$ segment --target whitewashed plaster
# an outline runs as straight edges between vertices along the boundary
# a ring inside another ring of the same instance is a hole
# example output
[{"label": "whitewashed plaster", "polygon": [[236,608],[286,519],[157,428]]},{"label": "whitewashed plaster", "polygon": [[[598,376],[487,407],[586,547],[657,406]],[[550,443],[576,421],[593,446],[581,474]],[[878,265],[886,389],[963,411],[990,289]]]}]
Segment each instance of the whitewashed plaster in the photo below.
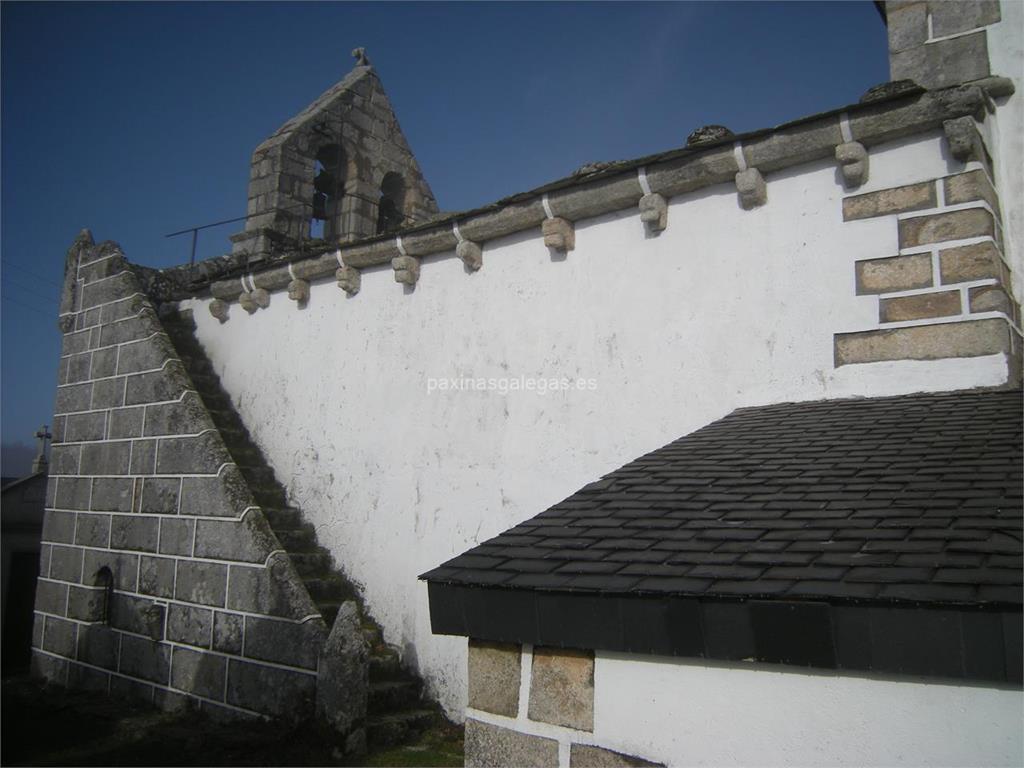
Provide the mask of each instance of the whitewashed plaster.
[{"label": "whitewashed plaster", "polygon": [[852,677],[795,670],[771,665],[707,665],[670,658],[598,653],[595,662],[595,723],[593,736],[563,733],[562,738],[590,742],[672,766],[1020,766],[1024,761],[1021,723],[1024,716],[1024,695],[1018,690],[870,677]]},{"label": "whitewashed plaster", "polygon": [[[885,395],[1001,384],[1008,373],[1004,356],[833,367],[833,333],[878,328],[877,298],[855,296],[854,260],[897,254],[896,216],[842,223],[840,175],[830,161],[767,175],[768,204],[752,211],[740,210],[734,184],[725,184],[670,200],[669,228],[658,237],[647,236],[634,209],[576,223],[576,249],[563,258],[548,253],[538,230],[484,243],[483,269],[470,275],[452,253],[424,260],[420,282],[412,293],[395,283],[390,268],[364,271],[361,293],[349,298],[330,281],[313,284],[308,308],[300,309],[281,292],[252,317],[233,304],[228,322],[220,324],[207,312],[208,301],[193,301],[200,339],[238,410],[288,492],[346,572],[363,587],[370,610],[452,715],[460,718],[465,702],[465,639],[435,636],[430,631],[426,588],[416,575],[538,513],[612,469],[743,406],[838,397]],[[870,190],[916,182],[957,171],[936,134],[872,149]],[[593,378],[597,389],[565,392],[427,392],[428,377]]]}]

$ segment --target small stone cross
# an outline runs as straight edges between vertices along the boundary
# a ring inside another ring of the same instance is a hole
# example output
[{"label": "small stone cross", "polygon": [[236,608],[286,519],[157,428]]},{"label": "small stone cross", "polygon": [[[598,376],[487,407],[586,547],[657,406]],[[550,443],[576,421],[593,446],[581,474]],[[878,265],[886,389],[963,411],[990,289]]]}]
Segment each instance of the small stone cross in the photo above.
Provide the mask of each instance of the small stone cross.
[{"label": "small stone cross", "polygon": [[46,441],[52,439],[52,435],[49,430],[48,425],[44,425],[41,429],[35,433],[35,437],[39,440],[39,448],[38,453],[33,462],[32,467],[32,472],[37,473],[43,471],[47,468],[48,463],[46,455]]}]

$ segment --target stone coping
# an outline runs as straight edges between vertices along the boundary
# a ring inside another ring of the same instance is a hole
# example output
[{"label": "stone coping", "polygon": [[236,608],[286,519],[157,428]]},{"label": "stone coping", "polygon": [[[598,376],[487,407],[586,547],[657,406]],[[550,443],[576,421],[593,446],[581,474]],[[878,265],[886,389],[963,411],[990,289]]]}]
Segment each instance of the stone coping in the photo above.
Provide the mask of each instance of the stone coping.
[{"label": "stone coping", "polygon": [[559,218],[571,222],[634,207],[648,192],[668,198],[736,179],[738,173],[753,168],[764,174],[835,156],[837,146],[853,142],[869,147],[941,127],[944,121],[971,115],[980,120],[993,108],[991,99],[1014,92],[1010,80],[993,76],[974,83],[935,90],[893,88],[895,93],[800,119],[772,128],[752,131],[644,157],[602,165],[591,173],[579,173],[473,210],[447,214],[397,232],[340,245],[313,240],[302,249],[283,254],[280,258],[249,265],[246,254],[217,257],[200,263],[161,270],[142,268],[139,273],[154,299],[173,300],[208,294],[223,300],[235,300],[243,291],[284,289],[295,279],[312,280],[330,277],[341,266],[359,269],[384,265],[401,256],[421,257],[453,251],[462,240],[480,243],[540,226],[547,218]]}]

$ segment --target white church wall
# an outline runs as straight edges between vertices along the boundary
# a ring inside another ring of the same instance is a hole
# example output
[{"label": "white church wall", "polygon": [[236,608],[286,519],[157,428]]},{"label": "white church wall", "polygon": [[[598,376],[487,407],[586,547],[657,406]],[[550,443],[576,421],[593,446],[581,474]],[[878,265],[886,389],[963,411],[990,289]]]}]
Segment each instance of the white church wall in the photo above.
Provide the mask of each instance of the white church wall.
[{"label": "white church wall", "polygon": [[[465,706],[465,639],[431,634],[425,586],[415,576],[550,506],[606,472],[741,407],[778,402],[1002,385],[1008,376],[1005,355],[834,366],[833,334],[878,328],[878,298],[856,295],[854,261],[898,253],[896,214],[843,223],[843,190],[834,162],[822,162],[767,175],[768,203],[750,212],[740,209],[734,184],[721,185],[670,200],[669,229],[650,237],[633,209],[576,223],[576,250],[557,258],[545,247],[539,230],[484,243],[482,270],[470,275],[452,253],[425,259],[415,291],[396,285],[391,268],[364,269],[361,292],[350,298],[330,281],[315,283],[304,309],[275,292],[268,308],[249,316],[233,305],[229,321],[221,325],[207,311],[208,300],[193,301],[200,339],[242,417],[284,486],[344,570],[363,587],[369,609],[455,718]],[[856,193],[934,179],[959,170],[937,133],[871,149],[871,180]],[[452,391],[440,382],[453,377],[516,380],[569,379],[574,388],[555,391]]]}]

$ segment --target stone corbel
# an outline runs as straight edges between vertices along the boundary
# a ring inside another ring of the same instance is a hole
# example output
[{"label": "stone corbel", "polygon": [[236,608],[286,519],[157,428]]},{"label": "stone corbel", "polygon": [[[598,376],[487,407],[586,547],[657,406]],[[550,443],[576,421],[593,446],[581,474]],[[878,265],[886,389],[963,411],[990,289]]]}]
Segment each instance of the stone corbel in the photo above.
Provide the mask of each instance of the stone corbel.
[{"label": "stone corbel", "polygon": [[296,302],[301,306],[305,305],[308,302],[310,294],[310,282],[296,276],[292,264],[288,263],[288,274],[292,278],[287,287],[288,294],[288,298]]},{"label": "stone corbel", "polygon": [[238,297],[239,304],[247,313],[252,314],[256,311],[258,307],[252,292],[248,291],[243,291]]},{"label": "stone corbel", "polygon": [[396,238],[395,245],[401,256],[392,258],[391,264],[394,271],[395,282],[410,286],[415,286],[418,281],[420,273],[420,263],[419,259],[408,255],[403,245],[401,236]]},{"label": "stone corbel", "polygon": [[987,153],[973,118],[966,116],[943,121],[943,128],[951,155],[959,161],[965,163],[973,160],[981,162],[987,162]]},{"label": "stone corbel", "polygon": [[862,185],[868,180],[869,166],[869,156],[864,146],[858,142],[850,141],[837,146],[835,150],[835,158],[839,164],[845,186],[854,187]]},{"label": "stone corbel", "polygon": [[215,298],[210,302],[209,307],[210,314],[222,323],[227,322],[229,311],[229,307],[228,303],[220,299]]},{"label": "stone corbel", "polygon": [[640,218],[650,232],[658,233],[667,228],[668,216],[667,200],[660,193],[647,193],[639,201]]},{"label": "stone corbel", "polygon": [[760,171],[755,168],[748,168],[738,172],[735,177],[735,181],[741,207],[746,211],[764,205],[767,201],[766,183]]},{"label": "stone corbel", "polygon": [[573,223],[563,218],[554,217],[546,219],[542,222],[542,231],[545,246],[561,252],[568,252],[574,250],[575,244],[575,236]]},{"label": "stone corbel", "polygon": [[457,257],[463,262],[467,269],[474,271],[479,270],[482,266],[482,248],[479,243],[465,239],[459,230],[457,222],[453,222],[452,229],[454,235],[457,241],[456,252]]},{"label": "stone corbel", "polygon": [[335,273],[338,286],[342,289],[350,296],[356,295],[360,291],[361,285],[361,273],[355,268],[342,265]]}]

